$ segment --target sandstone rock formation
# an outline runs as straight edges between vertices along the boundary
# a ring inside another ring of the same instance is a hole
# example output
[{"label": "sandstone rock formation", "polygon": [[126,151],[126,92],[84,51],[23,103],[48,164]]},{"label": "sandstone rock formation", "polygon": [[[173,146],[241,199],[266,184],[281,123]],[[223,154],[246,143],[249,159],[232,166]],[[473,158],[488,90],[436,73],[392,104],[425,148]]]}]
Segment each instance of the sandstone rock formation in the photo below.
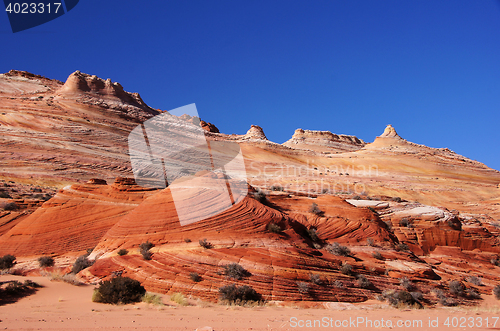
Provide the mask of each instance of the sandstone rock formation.
[{"label": "sandstone rock formation", "polygon": [[328,131],[318,131],[297,129],[291,139],[282,144],[288,147],[299,149],[311,150],[319,152],[338,153],[355,151],[361,149],[365,144],[363,141],[354,136],[334,134]]},{"label": "sandstone rock formation", "polygon": [[[18,211],[0,210],[0,254],[13,254],[25,260],[15,267],[29,272],[40,255],[54,255],[60,268],[68,268],[76,256],[93,247],[90,259],[97,259],[94,265],[78,274],[86,282],[97,282],[119,272],[140,280],[148,290],[164,293],[180,292],[215,301],[220,286],[232,283],[251,285],[268,300],[364,301],[385,289],[398,289],[400,277],[408,277],[417,281],[428,302],[437,302],[431,291],[456,278],[466,282],[471,275],[482,277],[484,286],[474,288],[486,294],[500,279],[500,269],[493,261],[500,260],[500,221],[499,172],[447,149],[431,148],[405,141],[391,125],[372,143],[366,143],[353,136],[338,135],[325,131],[297,130],[292,138],[282,145],[268,141],[261,127],[253,126],[243,135],[223,135],[214,125],[188,115],[170,118],[182,130],[175,142],[167,142],[182,152],[182,161],[192,166],[200,163],[197,151],[186,149],[188,139],[202,128],[219,166],[226,165],[235,154],[228,142],[244,155],[245,169],[238,169],[248,179],[249,195],[240,194],[229,206],[223,202],[220,179],[231,180],[225,173],[208,170],[176,173],[174,183],[183,185],[174,200],[172,186],[162,190],[143,188],[134,182],[128,151],[128,135],[139,123],[161,113],[146,106],[139,96],[125,92],[119,84],[76,72],[64,83],[24,72],[12,71],[0,76],[0,183],[4,184],[0,203],[16,202],[24,207]],[[224,264],[240,263],[250,273],[240,280],[229,279],[222,273]],[[343,263],[350,263],[355,274],[367,277],[374,287],[362,288],[353,276],[339,271]],[[152,260],[145,260],[139,251],[139,245],[147,240],[153,243]],[[335,255],[329,245],[335,243],[348,246],[351,254]],[[198,221],[182,225],[180,211],[193,215]],[[33,194],[51,194],[57,189],[57,194],[48,201],[34,199]],[[311,292],[299,293],[297,282],[306,282]],[[195,190],[187,179],[204,184],[204,188]],[[201,282],[194,282],[189,275],[194,272],[201,276]],[[201,247],[199,241],[206,239],[211,247]],[[130,252],[121,257],[116,253],[123,248]]]}]

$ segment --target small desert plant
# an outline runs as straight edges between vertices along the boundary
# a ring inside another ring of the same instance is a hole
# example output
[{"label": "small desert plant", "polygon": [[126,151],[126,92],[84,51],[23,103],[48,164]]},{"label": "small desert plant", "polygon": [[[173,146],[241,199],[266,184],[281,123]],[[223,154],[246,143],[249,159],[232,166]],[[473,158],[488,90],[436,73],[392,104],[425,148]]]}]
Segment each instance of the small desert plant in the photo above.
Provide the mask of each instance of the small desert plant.
[{"label": "small desert plant", "polygon": [[202,278],[199,274],[195,272],[191,272],[189,275],[191,280],[195,282],[199,282],[203,279]]},{"label": "small desert plant", "polygon": [[449,289],[450,293],[451,293],[458,296],[465,296],[465,287],[461,282],[456,280],[453,280],[449,282]]},{"label": "small desert plant", "polygon": [[297,285],[299,293],[304,294],[309,293],[310,289],[310,285],[308,283],[304,282],[297,282]]},{"label": "small desert plant", "polygon": [[307,233],[310,239],[314,242],[318,242],[320,240],[317,234],[317,229],[315,228],[309,228],[308,230],[307,228]]},{"label": "small desert plant", "polygon": [[206,249],[210,249],[214,246],[209,242],[208,242],[206,238],[205,239],[199,240],[199,245],[204,248]]},{"label": "small desert plant", "polygon": [[159,295],[148,292],[146,292],[142,298],[142,302],[149,303],[147,304],[152,304],[158,306],[162,306],[164,305],[162,299],[163,298]]},{"label": "small desert plant", "polygon": [[395,247],[396,251],[409,251],[409,246],[407,244],[403,243],[397,243]]},{"label": "small desert plant", "polygon": [[49,256],[43,256],[39,258],[38,257],[39,266],[42,268],[46,267],[50,267],[54,266],[54,261],[53,257]]},{"label": "small desert plant", "polygon": [[378,260],[384,260],[384,259],[381,253],[377,251],[372,254],[372,256]]},{"label": "small desert plant", "polygon": [[416,301],[421,302],[423,299],[423,294],[420,292],[419,292],[413,291],[415,292],[410,292],[410,293],[414,299]]},{"label": "small desert plant", "polygon": [[403,201],[400,197],[392,197],[391,200],[392,201],[400,203]]},{"label": "small desert plant", "polygon": [[257,190],[257,191],[253,193],[253,195],[254,199],[258,201],[263,204],[267,202],[267,197],[265,193],[262,190],[258,189]]},{"label": "small desert plant", "polygon": [[475,299],[479,299],[481,297],[479,292],[477,290],[470,288],[465,291],[465,293],[468,298]]},{"label": "small desert plant", "polygon": [[479,286],[483,285],[482,284],[482,279],[480,277],[474,276],[472,276],[468,278],[468,282],[469,282],[474,285]]},{"label": "small desert plant", "polygon": [[270,189],[273,191],[284,191],[284,188],[280,185],[272,185]]},{"label": "small desert plant", "polygon": [[312,203],[309,209],[309,212],[315,214],[315,215],[319,215],[323,213],[324,212],[320,209],[316,203]]},{"label": "small desert plant", "polygon": [[343,282],[339,280],[335,280],[333,284],[334,284],[335,287],[339,288],[343,288],[344,286]]},{"label": "small desert plant", "polygon": [[496,266],[500,266],[500,259],[496,258],[493,258],[490,260],[491,264],[492,264]]},{"label": "small desert plant", "polygon": [[151,260],[152,255],[150,251],[151,248],[155,245],[150,242],[148,240],[147,242],[141,243],[139,246],[140,252],[144,259],[147,260]]},{"label": "small desert plant", "polygon": [[13,281],[8,281],[8,282],[7,286],[2,290],[3,294],[8,295],[15,296],[19,296],[33,293],[35,290],[35,288],[41,287],[41,286],[34,282],[30,281],[25,281],[25,283],[24,284],[19,281],[15,280]]},{"label": "small desert plant", "polygon": [[244,304],[248,302],[258,302],[262,300],[261,295],[255,291],[252,287],[247,285],[239,286],[232,284],[228,285],[219,288],[220,299],[225,302],[230,303],[240,304]]},{"label": "small desert plant", "polygon": [[372,285],[372,283],[363,275],[359,275],[357,281],[358,286],[362,288],[367,289],[371,287]]},{"label": "small desert plant", "polygon": [[72,273],[75,274],[76,274],[82,270],[83,270],[91,266],[94,263],[89,260],[88,259],[88,255],[86,254],[78,257],[74,263],[72,269]]},{"label": "small desert plant", "polygon": [[174,293],[170,296],[170,300],[177,303],[178,304],[182,306],[187,306],[188,304],[188,302],[184,295],[181,293]]},{"label": "small desert plant", "polygon": [[268,231],[274,233],[281,233],[282,231],[282,229],[278,224],[274,223],[269,223],[267,227]]},{"label": "small desert plant", "polygon": [[343,274],[347,275],[351,275],[353,270],[352,266],[349,263],[345,262],[344,262],[339,269],[339,271]]},{"label": "small desert plant", "polygon": [[191,239],[187,238],[186,238],[183,240],[187,243],[190,243],[191,241]]},{"label": "small desert plant", "polygon": [[367,238],[367,243],[368,245],[373,247],[374,245],[375,247],[375,243],[373,239],[371,238]]},{"label": "small desert plant", "polygon": [[414,287],[413,283],[406,277],[404,277],[400,279],[400,286],[404,289],[408,291],[411,291]]},{"label": "small desert plant", "polygon": [[433,291],[438,299],[438,301],[441,305],[450,307],[451,306],[455,306],[459,303],[453,299],[447,298],[443,291],[439,289],[434,289]]},{"label": "small desert plant", "polygon": [[119,256],[123,256],[128,254],[128,250],[124,249],[120,249],[117,253]]},{"label": "small desert plant", "polygon": [[388,295],[387,298],[390,304],[395,307],[400,308],[407,307],[422,308],[422,305],[416,300],[415,299],[411,293],[405,290],[401,290]]},{"label": "small desert plant", "polygon": [[496,299],[500,300],[500,285],[496,285],[493,289],[493,291],[492,291]]},{"label": "small desert plant", "polygon": [[140,302],[146,291],[139,281],[126,277],[117,277],[106,281],[101,282],[98,288],[95,289],[92,297],[92,301],[96,302],[117,304],[120,303],[125,304],[133,302]]},{"label": "small desert plant", "polygon": [[14,266],[14,263],[16,259],[16,257],[12,255],[8,254],[1,257],[0,258],[0,269],[8,269]]},{"label": "small desert plant", "polygon": [[248,275],[248,271],[240,265],[236,263],[231,263],[224,266],[224,273],[227,277],[239,280]]},{"label": "small desert plant", "polygon": [[0,198],[10,199],[12,198],[9,193],[4,191],[0,191]]},{"label": "small desert plant", "polygon": [[85,283],[80,282],[73,273],[63,275],[56,273],[49,273],[50,279],[52,281],[59,281],[67,283],[72,285],[79,286],[83,285]]},{"label": "small desert plant", "polygon": [[341,244],[334,242],[336,243],[330,244],[324,248],[330,253],[339,256],[350,256],[351,254],[350,250],[345,246],[339,245]]},{"label": "small desert plant", "polygon": [[355,196],[351,199],[356,200],[361,200],[362,198],[358,195]]},{"label": "small desert plant", "polygon": [[20,208],[19,207],[15,202],[12,202],[5,204],[3,207],[4,210],[7,211],[14,211]]},{"label": "small desert plant", "polygon": [[322,284],[322,281],[319,275],[315,274],[310,274],[309,279],[310,277],[310,280],[313,284],[320,285]]},{"label": "small desert plant", "polygon": [[403,218],[399,221],[399,225],[403,227],[409,227],[411,223],[409,219],[405,218]]}]

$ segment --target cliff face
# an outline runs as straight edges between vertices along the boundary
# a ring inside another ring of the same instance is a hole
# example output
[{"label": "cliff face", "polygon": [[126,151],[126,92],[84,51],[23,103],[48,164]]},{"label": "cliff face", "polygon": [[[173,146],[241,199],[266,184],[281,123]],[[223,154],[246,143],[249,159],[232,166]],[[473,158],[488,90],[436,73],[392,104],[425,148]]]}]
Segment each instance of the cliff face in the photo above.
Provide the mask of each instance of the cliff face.
[{"label": "cliff face", "polygon": [[360,149],[365,146],[365,143],[361,140],[354,136],[334,134],[328,131],[317,131],[297,129],[291,139],[282,144],[285,146],[297,149],[311,150],[319,152],[334,153],[352,152]]},{"label": "cliff face", "polygon": [[[405,141],[391,125],[371,144],[354,137],[323,131],[297,130],[291,139],[283,145],[270,142],[261,127],[252,126],[245,135],[220,134],[214,125],[188,115],[172,116],[169,121],[178,131],[175,138],[161,144],[181,152],[175,155],[183,165],[175,169],[176,199],[172,186],[159,190],[147,189],[134,184],[127,136],[142,122],[160,113],[146,106],[138,95],[125,92],[119,84],[76,72],[64,83],[20,71],[0,75],[0,181],[3,185],[0,191],[0,255],[13,254],[26,261],[15,267],[33,273],[36,258],[42,255],[55,255],[58,267],[67,267],[88,248],[94,248],[90,258],[98,260],[92,267],[81,272],[78,276],[90,282],[100,281],[119,271],[143,282],[148,290],[160,292],[181,292],[216,301],[219,287],[234,282],[223,275],[223,266],[232,262],[241,264],[248,272],[239,282],[253,287],[270,300],[314,300],[363,301],[379,293],[371,288],[361,288],[353,277],[339,271],[343,263],[349,263],[356,274],[364,275],[379,289],[398,289],[400,276],[415,279],[424,294],[456,277],[481,276],[485,285],[477,289],[486,293],[500,280],[500,271],[490,260],[499,260],[500,175],[498,171],[446,149],[431,148]],[[239,175],[246,174],[249,194],[233,191],[228,174],[207,170],[189,173],[185,170],[207,161],[219,168],[230,164],[240,151],[244,162],[233,169]],[[189,142],[201,132],[201,147],[207,138],[211,157],[200,160],[198,150],[189,149]],[[151,260],[144,260],[138,246],[147,240],[154,244]],[[352,252],[346,256],[335,255],[329,245],[334,243],[346,245]],[[314,295],[299,292],[297,282],[306,282]],[[180,214],[190,215],[198,221],[183,225]],[[195,283],[189,276],[194,271],[203,278]],[[231,204],[225,203],[229,189],[234,196]],[[27,199],[33,193],[41,194],[36,201]],[[125,248],[130,252],[122,257],[116,253]],[[318,276],[320,285],[311,281],[311,274]],[[205,239],[210,244],[205,248],[199,244]],[[5,208],[14,201],[18,208]],[[202,185],[195,189],[192,180]],[[266,195],[256,192],[258,186]]]}]

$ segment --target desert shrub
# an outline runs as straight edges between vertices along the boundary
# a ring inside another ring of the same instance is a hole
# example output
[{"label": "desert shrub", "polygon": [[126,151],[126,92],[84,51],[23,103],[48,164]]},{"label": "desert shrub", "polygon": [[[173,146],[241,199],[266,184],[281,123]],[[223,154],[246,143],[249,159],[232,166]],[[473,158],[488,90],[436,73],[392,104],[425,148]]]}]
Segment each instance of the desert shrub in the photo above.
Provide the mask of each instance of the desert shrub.
[{"label": "desert shrub", "polygon": [[309,279],[310,277],[310,280],[313,284],[320,285],[322,284],[322,281],[320,276],[316,274],[310,274]]},{"label": "desert shrub", "polygon": [[188,302],[185,296],[181,293],[174,293],[170,296],[170,300],[177,303],[178,304],[182,306],[187,306],[188,304]]},{"label": "desert shrub", "polygon": [[92,266],[93,262],[90,261],[87,254],[86,254],[78,257],[74,263],[72,269],[72,273],[75,274],[76,274],[82,270],[83,270],[91,266]]},{"label": "desert shrub", "polygon": [[377,259],[380,260],[384,260],[384,259],[381,253],[377,251],[373,253],[372,256]]},{"label": "desert shrub", "polygon": [[496,258],[493,258],[490,260],[491,264],[492,264],[496,266],[500,266],[500,259]]},{"label": "desert shrub", "polygon": [[151,260],[152,256],[150,250],[155,245],[148,241],[143,243],[142,243],[139,245],[140,253],[146,261],[147,260]]},{"label": "desert shrub", "polygon": [[403,200],[399,197],[392,197],[391,200],[392,201],[399,203],[401,203]]},{"label": "desert shrub", "polygon": [[117,253],[119,256],[123,256],[128,254],[128,250],[124,249],[120,249]]},{"label": "desert shrub", "polygon": [[239,280],[248,275],[248,271],[243,267],[240,265],[236,263],[231,263],[224,266],[224,273],[227,277]]},{"label": "desert shrub", "polygon": [[269,223],[267,227],[268,231],[274,233],[281,233],[282,231],[282,229],[278,224],[274,223]]},{"label": "desert shrub", "polygon": [[148,292],[146,292],[142,298],[142,302],[149,303],[147,304],[152,304],[157,306],[161,306],[165,305],[163,303],[162,297],[159,295]]},{"label": "desert shrub", "polygon": [[367,243],[368,245],[373,247],[374,245],[375,247],[375,243],[373,239],[371,238],[367,238]]},{"label": "desert shrub", "polygon": [[408,291],[411,291],[414,287],[413,283],[406,277],[404,277],[400,279],[400,286],[404,289]]},{"label": "desert shrub", "polygon": [[420,292],[419,292],[413,291],[415,292],[410,292],[410,293],[414,299],[416,301],[421,302],[423,299],[423,294]]},{"label": "desert shrub", "polygon": [[345,246],[343,246],[335,242],[336,243],[330,244],[324,248],[330,253],[339,256],[350,256],[351,253],[349,249]]},{"label": "desert shrub", "polygon": [[19,207],[15,202],[12,202],[5,204],[3,207],[4,210],[7,211],[14,211],[19,209]]},{"label": "desert shrub", "polygon": [[434,292],[435,293],[439,303],[444,306],[450,307],[451,306],[456,306],[457,304],[457,302],[453,299],[448,298],[443,291],[439,289],[435,289]]},{"label": "desert shrub", "polygon": [[9,281],[9,282],[5,288],[4,291],[5,294],[10,295],[19,295],[25,293],[29,288],[22,283],[18,281]]},{"label": "desert shrub", "polygon": [[469,282],[474,285],[479,286],[483,285],[482,284],[482,279],[480,277],[474,276],[472,276],[468,278],[468,282]]},{"label": "desert shrub", "polygon": [[339,269],[339,271],[343,274],[347,275],[351,275],[353,270],[352,266],[349,263],[345,262],[344,262]]},{"label": "desert shrub", "polygon": [[472,289],[467,289],[465,292],[465,294],[468,298],[473,299],[479,299],[481,297],[479,292],[477,290],[470,288]]},{"label": "desert shrub", "polygon": [[409,246],[407,244],[403,243],[397,243],[395,247],[396,251],[409,251]]},{"label": "desert shrub", "polygon": [[0,198],[10,199],[12,198],[8,192],[4,191],[0,191]]},{"label": "desert shrub", "polygon": [[189,275],[191,280],[195,282],[199,282],[203,279],[202,278],[199,274],[195,272],[191,272]]},{"label": "desert shrub", "polygon": [[388,295],[387,299],[391,305],[398,308],[405,307],[411,307],[420,308],[422,307],[420,303],[413,297],[411,293],[405,290],[401,290]]},{"label": "desert shrub", "polygon": [[334,284],[335,287],[339,288],[343,288],[344,286],[343,282],[339,280],[335,280],[333,284]]},{"label": "desert shrub", "polygon": [[227,285],[219,288],[220,300],[230,303],[243,304],[248,302],[253,301],[257,302],[262,300],[261,295],[255,291],[252,287],[247,285],[239,286],[233,284]]},{"label": "desert shrub", "polygon": [[49,273],[50,279],[52,281],[59,281],[68,283],[72,285],[79,286],[83,285],[85,283],[80,282],[73,273],[63,275],[56,273]]},{"label": "desert shrub", "polygon": [[208,242],[206,238],[205,239],[199,240],[199,245],[204,248],[206,249],[210,249],[214,246],[209,242]]},{"label": "desert shrub", "polygon": [[319,215],[323,213],[323,212],[318,206],[316,203],[312,203],[310,207],[309,208],[309,212],[314,213],[312,214]]},{"label": "desert shrub", "polygon": [[492,291],[496,299],[500,300],[500,285],[496,285],[493,289],[493,291]]},{"label": "desert shrub", "polygon": [[358,286],[362,288],[367,289],[371,287],[372,285],[372,283],[363,275],[359,275],[357,281]]},{"label": "desert shrub", "polygon": [[120,303],[125,304],[133,302],[140,302],[146,291],[139,281],[126,277],[115,277],[110,280],[104,281],[100,283],[99,287],[94,290],[94,294],[91,301],[97,302],[116,304]]},{"label": "desert shrub", "polygon": [[308,230],[307,228],[307,233],[310,239],[314,242],[318,242],[320,240],[317,234],[317,229],[315,228],[309,228]]},{"label": "desert shrub", "polygon": [[14,263],[16,259],[16,257],[12,255],[8,254],[1,257],[0,258],[0,269],[8,269],[14,266]]},{"label": "desert shrub", "polygon": [[310,289],[310,285],[308,283],[304,282],[297,282],[297,285],[299,293],[304,294],[309,293]]},{"label": "desert shrub", "polygon": [[257,191],[253,193],[253,198],[263,204],[267,202],[267,197],[265,193],[262,190],[258,189],[257,189]]},{"label": "desert shrub", "polygon": [[461,282],[456,280],[453,280],[449,282],[449,289],[450,293],[451,293],[458,296],[465,296],[465,287]]},{"label": "desert shrub", "polygon": [[44,267],[50,267],[54,266],[54,261],[53,257],[49,256],[43,256],[39,258],[38,257],[39,266],[43,268]]},{"label": "desert shrub", "polygon": [[272,185],[270,189],[273,191],[284,191],[284,188],[280,185]]},{"label": "desert shrub", "polygon": [[187,238],[186,238],[183,240],[187,243],[190,243],[191,241],[191,239]]},{"label": "desert shrub", "polygon": [[351,199],[357,200],[361,200],[362,198],[358,195],[355,196]]},{"label": "desert shrub", "polygon": [[410,220],[406,218],[403,218],[399,221],[399,225],[403,227],[409,227],[410,223],[411,224]]}]

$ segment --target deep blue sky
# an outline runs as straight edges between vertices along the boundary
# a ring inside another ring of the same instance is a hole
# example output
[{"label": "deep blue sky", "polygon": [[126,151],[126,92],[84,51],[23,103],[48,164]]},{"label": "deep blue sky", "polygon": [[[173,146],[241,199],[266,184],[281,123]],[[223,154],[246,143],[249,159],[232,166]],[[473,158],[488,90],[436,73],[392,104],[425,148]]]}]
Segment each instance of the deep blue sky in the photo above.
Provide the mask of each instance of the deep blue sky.
[{"label": "deep blue sky", "polygon": [[387,124],[392,124],[404,139],[434,147],[444,147],[500,170],[500,4],[499,0],[397,1],[134,1],[127,0],[113,1],[81,0],[74,9],[58,19],[30,30],[12,34],[5,13],[0,15],[0,73],[12,69],[25,70],[63,81],[75,70],[120,82],[127,91],[138,92],[150,106],[166,110],[196,102],[201,118],[217,125],[222,132],[244,134],[252,123],[262,126],[269,139],[281,143],[289,139],[297,128],[322,130],[355,135],[369,142],[382,133]]}]

